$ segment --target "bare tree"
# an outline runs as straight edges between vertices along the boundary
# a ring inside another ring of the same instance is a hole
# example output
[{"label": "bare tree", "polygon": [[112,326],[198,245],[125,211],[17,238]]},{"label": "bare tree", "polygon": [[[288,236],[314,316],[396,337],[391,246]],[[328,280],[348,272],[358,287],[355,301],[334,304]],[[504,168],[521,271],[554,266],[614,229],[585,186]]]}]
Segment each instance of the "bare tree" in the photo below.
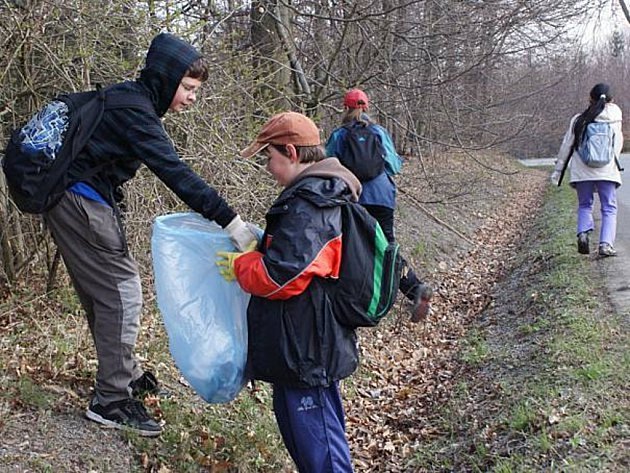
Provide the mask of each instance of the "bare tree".
[{"label": "bare tree", "polygon": [[625,0],[619,0],[619,3],[622,9],[624,15],[629,24],[630,22],[630,12],[627,5],[626,4]]},{"label": "bare tree", "polygon": [[[0,140],[6,142],[9,133],[55,93],[89,89],[95,85],[136,77],[150,39],[158,31],[171,31],[190,40],[208,56],[211,74],[195,110],[178,117],[168,117],[165,123],[185,160],[219,189],[244,213],[260,217],[274,189],[254,164],[233,158],[250,137],[255,119],[286,108],[304,111],[315,117],[325,133],[337,124],[342,94],[350,87],[364,87],[373,99],[372,115],[392,132],[399,150],[410,156],[407,165],[429,166],[424,176],[429,183],[439,171],[440,160],[431,158],[452,148],[463,150],[472,161],[489,148],[503,148],[520,156],[548,155],[562,133],[557,114],[569,114],[580,105],[594,73],[628,84],[622,38],[614,39],[616,57],[606,50],[592,55],[571,37],[571,26],[607,5],[608,0],[511,1],[407,0],[346,0],[339,2],[316,0],[157,0],[145,1],[32,0],[0,2]],[[23,216],[13,207],[0,178],[0,278],[14,280],[22,270],[41,260],[52,268],[53,256],[38,218]],[[128,189],[129,223],[139,238],[130,245],[142,255],[151,218],[164,210],[182,206],[150,173],[142,172]],[[262,182],[263,191],[252,192]]]},{"label": "bare tree", "polygon": [[260,0],[252,2],[251,15],[251,33],[252,45],[255,51],[253,58],[253,66],[258,89],[255,95],[256,100],[260,103],[269,103],[271,109],[281,110],[290,107],[287,98],[291,96],[291,77],[286,42],[289,35],[288,11],[278,0]]}]

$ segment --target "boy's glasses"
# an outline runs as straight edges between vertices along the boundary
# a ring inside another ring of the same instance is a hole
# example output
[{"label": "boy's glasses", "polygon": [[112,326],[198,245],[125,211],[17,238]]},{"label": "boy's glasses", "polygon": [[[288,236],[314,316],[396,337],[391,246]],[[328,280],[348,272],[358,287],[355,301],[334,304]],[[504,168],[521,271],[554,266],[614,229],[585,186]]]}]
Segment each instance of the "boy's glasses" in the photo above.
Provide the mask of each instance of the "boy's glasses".
[{"label": "boy's glasses", "polygon": [[255,159],[257,163],[258,164],[262,166],[266,166],[271,159],[271,155],[268,149],[269,148],[267,148],[256,154]]}]

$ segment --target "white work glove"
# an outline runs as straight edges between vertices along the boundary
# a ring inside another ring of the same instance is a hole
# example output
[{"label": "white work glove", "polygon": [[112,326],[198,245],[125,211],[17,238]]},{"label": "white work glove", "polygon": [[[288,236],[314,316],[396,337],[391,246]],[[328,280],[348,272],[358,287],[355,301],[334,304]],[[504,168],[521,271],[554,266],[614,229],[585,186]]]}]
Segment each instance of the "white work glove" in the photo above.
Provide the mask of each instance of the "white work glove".
[{"label": "white work glove", "polygon": [[244,222],[238,214],[225,228],[238,251],[242,252],[247,250],[253,242],[257,242],[257,237],[254,231],[254,227],[250,224]]},{"label": "white work glove", "polygon": [[550,180],[553,185],[558,186],[561,174],[561,172],[557,170],[554,170],[550,177]]}]

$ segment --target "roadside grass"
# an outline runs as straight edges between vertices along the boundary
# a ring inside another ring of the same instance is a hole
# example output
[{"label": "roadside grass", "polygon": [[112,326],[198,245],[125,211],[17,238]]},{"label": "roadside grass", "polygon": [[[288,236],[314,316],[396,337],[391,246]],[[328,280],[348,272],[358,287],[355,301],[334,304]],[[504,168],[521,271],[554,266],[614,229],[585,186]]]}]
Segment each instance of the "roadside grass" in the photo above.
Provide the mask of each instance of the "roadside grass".
[{"label": "roadside grass", "polygon": [[539,471],[629,471],[630,459],[626,446],[629,438],[629,398],[627,384],[630,378],[627,325],[629,314],[615,314],[606,298],[600,273],[595,260],[577,254],[575,247],[574,215],[575,201],[574,191],[567,186],[549,191],[544,205],[529,235],[513,258],[511,279],[498,286],[495,304],[468,332],[459,354],[461,366],[460,379],[449,401],[432,420],[444,434],[424,441],[408,465],[409,471],[489,471],[499,473]]}]

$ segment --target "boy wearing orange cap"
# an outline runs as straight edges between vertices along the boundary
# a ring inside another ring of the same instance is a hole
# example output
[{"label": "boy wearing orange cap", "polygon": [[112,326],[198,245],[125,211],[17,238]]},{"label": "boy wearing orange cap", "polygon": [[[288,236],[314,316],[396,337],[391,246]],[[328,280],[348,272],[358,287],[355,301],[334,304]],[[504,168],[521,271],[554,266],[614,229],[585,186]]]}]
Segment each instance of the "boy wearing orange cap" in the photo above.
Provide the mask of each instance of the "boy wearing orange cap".
[{"label": "boy wearing orange cap", "polygon": [[359,365],[355,331],[338,323],[332,310],[326,279],[339,277],[341,258],[341,205],[348,201],[357,202],[361,189],[358,179],[335,159],[327,159],[320,140],[319,130],[311,120],[299,113],[286,112],[274,116],[264,125],[257,137],[240,155],[247,158],[260,154],[265,159],[267,169],[284,188],[266,215],[266,228],[262,239],[255,251],[226,257],[224,275],[230,276],[231,270],[242,288],[252,296],[248,309],[248,361],[253,379],[269,382],[273,384],[273,408],[283,440],[300,472],[352,472],[352,464],[345,432],[344,412],[337,382],[351,375]]}]

